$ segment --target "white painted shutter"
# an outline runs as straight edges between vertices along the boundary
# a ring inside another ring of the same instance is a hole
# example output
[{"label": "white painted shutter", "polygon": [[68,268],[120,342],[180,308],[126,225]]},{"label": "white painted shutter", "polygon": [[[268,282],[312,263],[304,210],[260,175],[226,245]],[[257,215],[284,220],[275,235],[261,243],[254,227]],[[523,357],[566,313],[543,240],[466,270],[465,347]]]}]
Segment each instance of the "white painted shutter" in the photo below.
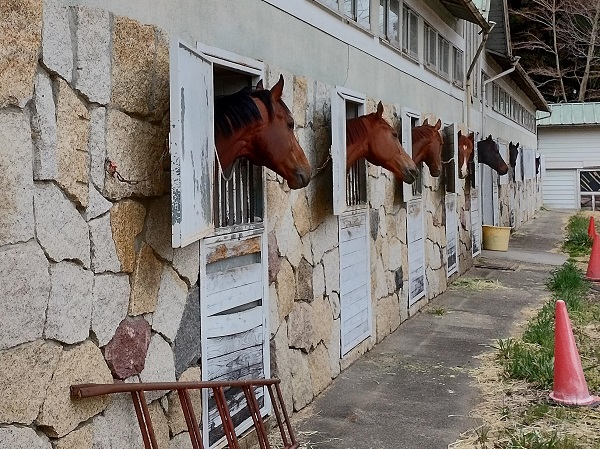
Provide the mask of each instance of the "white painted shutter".
[{"label": "white painted shutter", "polygon": [[523,149],[523,170],[524,176],[522,177],[526,180],[534,179],[535,175],[535,154],[533,149],[526,148],[528,149]]},{"label": "white painted shutter", "polygon": [[481,184],[479,189],[481,201],[482,223],[486,225],[493,225],[494,215],[494,202],[493,179],[493,169],[487,165],[481,163],[480,167],[481,179]]},{"label": "white painted shutter", "polygon": [[213,231],[212,214],[212,178],[214,159],[214,139],[213,70],[212,61],[177,39],[172,39],[170,51],[170,113],[171,127],[170,131],[172,226],[172,247],[182,247],[200,239]]},{"label": "white painted shutter", "polygon": [[334,215],[339,215],[345,211],[347,206],[346,198],[346,112],[345,99],[338,91],[334,90],[331,97],[331,114],[332,144],[331,149],[333,184],[333,209]]},{"label": "white painted shutter", "polygon": [[371,290],[368,209],[364,209],[340,216],[339,221],[340,280],[341,334],[341,353],[342,357],[362,341],[369,337],[372,333]]},{"label": "white painted shutter", "polygon": [[409,307],[416,303],[419,299],[425,295],[425,267],[424,244],[424,225],[423,200],[419,198],[407,202],[407,230],[408,250],[409,282],[408,303]]},{"label": "white painted shutter", "polygon": [[495,170],[492,170],[492,189],[493,211],[493,226],[499,226],[500,205],[499,196],[499,184],[498,180],[499,176]]},{"label": "white painted shutter", "polygon": [[451,124],[443,127],[443,135],[444,143],[442,153],[443,166],[445,190],[449,193],[455,193],[458,180],[458,148],[457,129],[456,124]]},{"label": "white painted shutter", "polygon": [[458,270],[458,256],[457,252],[458,240],[457,211],[456,207],[457,199],[457,194],[451,193],[446,195],[445,199],[446,211],[446,226],[447,244],[446,248],[447,256],[447,276],[449,277]]},{"label": "white painted shutter", "polygon": [[546,162],[545,155],[542,154],[541,156],[540,167],[540,175],[541,179],[544,179],[546,176]]},{"label": "white painted shutter", "polygon": [[472,247],[472,256],[475,257],[481,253],[481,234],[482,230],[481,225],[481,219],[479,207],[479,195],[477,189],[471,189],[471,215],[471,225]]},{"label": "white painted shutter", "polygon": [[[402,128],[401,132],[402,142],[402,146],[408,155],[412,157],[412,134],[411,117],[405,108],[402,108],[401,124]],[[402,183],[403,191],[403,198],[404,202],[410,201],[413,197],[413,191],[412,184]],[[418,178],[415,182],[419,182]]]},{"label": "white painted shutter", "polygon": [[[500,154],[505,162],[508,164],[510,159],[509,154],[508,145],[505,143],[498,142],[499,150]],[[509,182],[509,172],[506,173],[508,174],[499,176],[500,184],[501,185],[507,185]]]},{"label": "white painted shutter", "polygon": [[515,181],[523,181],[523,148],[519,147],[516,161],[515,174]]}]

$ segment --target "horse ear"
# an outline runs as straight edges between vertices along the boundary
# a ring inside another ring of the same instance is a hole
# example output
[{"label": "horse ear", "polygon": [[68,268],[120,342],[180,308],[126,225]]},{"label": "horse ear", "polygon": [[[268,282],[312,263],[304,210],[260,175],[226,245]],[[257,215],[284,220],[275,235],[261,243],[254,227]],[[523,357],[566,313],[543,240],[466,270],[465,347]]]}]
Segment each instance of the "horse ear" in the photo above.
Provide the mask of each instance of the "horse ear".
[{"label": "horse ear", "polygon": [[284,81],[283,76],[281,73],[278,82],[270,89],[273,99],[278,102],[281,98],[284,85]]},{"label": "horse ear", "polygon": [[427,126],[429,125],[428,120],[427,118],[426,118],[422,125],[423,126]]},{"label": "horse ear", "polygon": [[462,131],[460,130],[458,130],[458,138],[462,137]]},{"label": "horse ear", "polygon": [[487,138],[487,140],[491,140],[489,141],[493,140],[491,133]]},{"label": "horse ear", "polygon": [[383,105],[381,101],[380,100],[377,106],[377,110],[376,115],[378,119],[381,119],[383,114],[384,109]]},{"label": "horse ear", "polygon": [[264,80],[260,79],[257,84],[256,86],[256,90],[264,90],[263,81]]},{"label": "horse ear", "polygon": [[518,142],[517,141],[516,148],[518,148],[520,143]]},{"label": "horse ear", "polygon": [[434,128],[435,128],[436,131],[440,130],[441,126],[441,119],[438,119],[438,120]]}]

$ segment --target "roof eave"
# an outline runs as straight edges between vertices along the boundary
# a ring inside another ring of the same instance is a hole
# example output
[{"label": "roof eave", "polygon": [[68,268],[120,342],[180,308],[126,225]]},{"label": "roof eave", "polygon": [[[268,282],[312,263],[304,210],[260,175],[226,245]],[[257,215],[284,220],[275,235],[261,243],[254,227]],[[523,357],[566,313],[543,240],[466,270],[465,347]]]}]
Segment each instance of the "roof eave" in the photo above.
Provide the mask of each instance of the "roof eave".
[{"label": "roof eave", "polygon": [[453,16],[477,24],[482,28],[484,32],[488,32],[491,28],[491,26],[481,12],[471,0],[440,0],[443,5],[447,8]]},{"label": "roof eave", "polygon": [[520,88],[532,101],[537,110],[547,112],[551,112],[547,102],[516,58],[506,56],[493,51],[487,50],[487,53],[501,66],[502,70],[506,70],[514,66],[515,68],[514,72],[509,75],[516,80]]}]

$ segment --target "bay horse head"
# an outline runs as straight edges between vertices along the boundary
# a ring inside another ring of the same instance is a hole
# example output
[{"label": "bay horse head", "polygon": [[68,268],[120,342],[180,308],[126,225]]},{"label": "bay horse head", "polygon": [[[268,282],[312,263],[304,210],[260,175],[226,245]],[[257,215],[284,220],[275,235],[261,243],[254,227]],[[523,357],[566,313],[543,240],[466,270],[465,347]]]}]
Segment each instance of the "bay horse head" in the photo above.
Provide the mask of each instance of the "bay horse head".
[{"label": "bay horse head", "polygon": [[469,163],[471,159],[474,147],[474,133],[470,133],[469,136],[464,136],[460,130],[458,132],[458,164],[459,170],[458,175],[460,179],[464,179],[468,176],[469,172]]},{"label": "bay horse head", "polygon": [[489,166],[501,175],[504,175],[508,173],[508,167],[499,152],[498,144],[493,139],[491,134],[486,139],[482,140],[477,143],[478,159],[480,163],[483,163]]},{"label": "bay horse head", "polygon": [[384,106],[379,101],[376,112],[346,120],[346,135],[347,171],[359,158],[364,158],[371,163],[389,170],[401,181],[410,184],[416,179],[418,172],[415,164],[403,148],[398,138],[398,133],[383,117]]},{"label": "bay horse head", "polygon": [[443,141],[440,131],[441,123],[439,119],[435,125],[429,125],[427,118],[423,124],[412,129],[412,158],[416,165],[422,161],[429,167],[431,176],[435,177],[439,177],[442,171],[442,160],[441,156]]},{"label": "bay horse head", "polygon": [[516,145],[511,141],[509,144],[509,160],[510,166],[514,168],[516,167],[517,159],[519,151],[519,143],[518,141]]},{"label": "bay horse head", "polygon": [[234,161],[241,157],[247,158],[251,163],[269,168],[284,178],[292,190],[305,187],[311,179],[311,167],[294,134],[294,121],[290,111],[281,98],[284,85],[284,76],[280,75],[279,81],[269,90],[264,89],[261,80],[254,91],[245,89],[234,94],[221,96],[215,98],[215,142],[217,154],[223,171],[227,173],[231,171]]}]

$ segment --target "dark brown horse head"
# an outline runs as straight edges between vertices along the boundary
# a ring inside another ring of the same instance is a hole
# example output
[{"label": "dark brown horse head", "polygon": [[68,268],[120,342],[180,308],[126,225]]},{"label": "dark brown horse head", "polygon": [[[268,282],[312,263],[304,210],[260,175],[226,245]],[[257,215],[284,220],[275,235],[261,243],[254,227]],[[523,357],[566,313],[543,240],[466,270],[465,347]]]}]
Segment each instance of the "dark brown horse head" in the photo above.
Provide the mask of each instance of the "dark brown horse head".
[{"label": "dark brown horse head", "polygon": [[360,158],[364,157],[371,163],[391,171],[398,180],[411,184],[415,180],[418,173],[416,166],[409,155],[404,150],[398,138],[398,133],[383,117],[384,108],[381,102],[378,102],[377,112],[347,120],[346,130],[347,150],[347,170]]},{"label": "dark brown horse head", "polygon": [[519,151],[519,145],[518,141],[516,145],[511,141],[509,144],[509,162],[511,167],[516,167],[517,159]]},{"label": "dark brown horse head", "polygon": [[434,125],[429,125],[427,118],[423,124],[412,129],[412,147],[413,161],[417,164],[423,161],[429,168],[431,176],[436,177],[440,176],[442,169],[442,160],[441,156],[443,141],[440,131],[441,125],[441,119]]},{"label": "dark brown horse head", "polygon": [[469,172],[469,163],[471,159],[474,147],[474,134],[472,133],[467,136],[463,136],[461,131],[459,129],[458,134],[458,169],[459,167],[458,175],[460,179],[464,179],[468,176]]},{"label": "dark brown horse head", "polygon": [[294,134],[294,121],[289,109],[281,99],[284,85],[283,75],[270,90],[263,89],[261,80],[254,91],[243,90],[235,94],[219,97],[215,101],[215,141],[219,160],[224,171],[228,171],[237,158],[244,157],[254,164],[268,167],[284,178],[291,189],[298,189],[306,186],[311,178],[311,167]]},{"label": "dark brown horse head", "polygon": [[489,166],[501,175],[508,173],[508,167],[499,152],[498,144],[493,140],[492,135],[489,135],[487,139],[482,140],[477,143],[478,159],[479,163],[483,163]]}]

